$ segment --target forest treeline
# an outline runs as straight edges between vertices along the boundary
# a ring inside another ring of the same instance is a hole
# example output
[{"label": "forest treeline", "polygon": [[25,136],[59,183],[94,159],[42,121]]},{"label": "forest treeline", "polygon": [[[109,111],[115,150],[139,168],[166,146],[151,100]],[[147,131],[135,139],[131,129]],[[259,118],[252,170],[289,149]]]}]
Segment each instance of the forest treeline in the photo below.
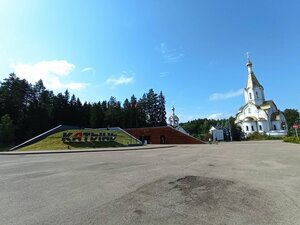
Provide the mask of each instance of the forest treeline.
[{"label": "forest treeline", "polygon": [[41,79],[33,85],[24,79],[19,78],[13,73],[1,82],[0,89],[0,144],[5,145],[10,145],[18,143],[33,137],[54,127],[60,124],[94,128],[113,127],[131,128],[142,127],[150,127],[163,126],[167,125],[166,121],[165,98],[162,92],[158,93],[151,89],[139,99],[134,95],[127,99],[122,103],[112,96],[109,100],[100,101],[92,103],[88,102],[83,102],[73,94],[71,97],[68,89],[63,93],[54,94],[53,91],[46,89]]},{"label": "forest treeline", "polygon": [[242,132],[240,127],[239,127],[234,123],[235,119],[234,117],[231,117],[227,119],[219,119],[219,120],[203,118],[199,119],[192,120],[185,123],[182,123],[181,126],[186,130],[193,136],[202,140],[208,140],[210,136],[209,131],[212,126],[218,129],[223,129],[224,131],[224,137],[225,141],[231,141],[231,139],[235,141],[237,141],[241,140],[242,136]]},{"label": "forest treeline", "polygon": [[[138,99],[134,94],[122,103],[112,96],[110,99],[92,103],[88,102],[83,102],[73,94],[71,97],[68,89],[63,93],[54,94],[53,91],[47,89],[41,80],[32,85],[24,79],[20,79],[13,73],[0,83],[0,146],[9,146],[24,141],[61,124],[66,125],[73,125],[83,127],[95,128],[118,127],[125,128],[152,127],[164,126],[167,125],[166,119],[165,98],[162,92],[158,93],[151,89]],[[208,140],[208,133],[211,126],[224,129],[225,138],[229,140],[231,134],[232,140],[239,140],[242,136],[240,128],[236,126],[234,122],[235,118],[231,117],[228,119],[215,120],[211,119],[197,119],[181,124],[182,127],[195,137]],[[292,125],[296,123],[300,124],[299,113],[297,109],[285,109],[284,112],[290,132],[293,132]]]}]

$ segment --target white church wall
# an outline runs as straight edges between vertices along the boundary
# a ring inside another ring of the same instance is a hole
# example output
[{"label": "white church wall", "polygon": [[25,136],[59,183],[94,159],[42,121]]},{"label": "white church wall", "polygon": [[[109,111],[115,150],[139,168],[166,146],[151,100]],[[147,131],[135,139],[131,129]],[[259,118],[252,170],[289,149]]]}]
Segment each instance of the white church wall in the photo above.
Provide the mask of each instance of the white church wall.
[{"label": "white church wall", "polygon": [[269,125],[267,121],[258,121],[258,132],[261,133],[265,133],[269,131]]},{"label": "white church wall", "polygon": [[271,123],[272,127],[271,130],[282,130],[281,123],[281,121],[272,121]]},{"label": "white church wall", "polygon": [[258,111],[257,107],[255,105],[251,104],[249,104],[248,107],[245,108],[245,111],[246,117],[257,117]]},{"label": "white church wall", "polygon": [[244,95],[245,97],[245,102],[248,103],[246,102],[250,103],[254,103],[254,94],[253,89],[245,89]]},{"label": "white church wall", "polygon": [[268,120],[268,116],[266,112],[263,110],[258,110],[258,116],[257,117],[261,119],[262,118],[266,120]]},{"label": "white church wall", "polygon": [[261,105],[264,101],[264,96],[263,91],[261,87],[256,87],[253,89],[254,101],[256,105]]},{"label": "white church wall", "polygon": [[257,129],[257,125],[256,121],[245,121],[247,122],[243,122],[243,130],[247,135],[251,133],[259,131]]},{"label": "white church wall", "polygon": [[244,90],[244,94],[245,102],[247,103],[251,103],[257,105],[261,105],[264,101],[264,95],[262,87],[256,87],[252,89],[246,89]]},{"label": "white church wall", "polygon": [[266,134],[270,136],[274,136],[279,137],[286,136],[287,134],[287,130],[272,130],[266,133]]},{"label": "white church wall", "polygon": [[237,121],[243,121],[245,117],[244,114],[245,113],[239,113],[237,116]]}]

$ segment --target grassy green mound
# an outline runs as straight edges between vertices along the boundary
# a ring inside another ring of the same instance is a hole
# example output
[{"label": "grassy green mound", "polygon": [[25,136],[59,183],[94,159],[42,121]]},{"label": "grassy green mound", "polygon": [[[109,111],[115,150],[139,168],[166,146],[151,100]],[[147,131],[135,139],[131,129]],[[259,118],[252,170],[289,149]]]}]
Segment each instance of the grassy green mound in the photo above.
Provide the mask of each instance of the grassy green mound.
[{"label": "grassy green mound", "polygon": [[[42,140],[30,145],[20,148],[19,151],[23,151],[46,150],[60,150],[81,149],[95,148],[114,147],[120,147],[139,144],[137,141],[125,133],[121,131],[117,130],[102,130],[96,129],[98,130],[68,130],[56,133],[49,136]],[[72,132],[73,134],[77,132],[83,132],[106,133],[112,133],[116,135],[116,139],[112,141],[94,141],[96,142],[86,141],[82,140],[81,142],[76,141],[72,142],[62,142],[63,132]]]}]

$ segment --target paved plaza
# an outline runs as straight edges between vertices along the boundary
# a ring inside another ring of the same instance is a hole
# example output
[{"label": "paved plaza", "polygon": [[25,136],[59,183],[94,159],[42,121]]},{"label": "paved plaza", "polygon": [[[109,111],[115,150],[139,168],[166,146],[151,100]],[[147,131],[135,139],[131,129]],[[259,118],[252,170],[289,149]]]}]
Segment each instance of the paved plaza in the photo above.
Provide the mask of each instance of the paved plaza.
[{"label": "paved plaza", "polygon": [[217,145],[179,145],[175,147],[121,151],[92,152],[68,154],[0,155],[0,224],[7,225],[45,225],[49,224],[62,225],[81,225],[85,224],[124,225],[158,224],[165,225],[188,224],[219,225],[244,224],[263,225],[293,225],[300,224],[300,145],[285,143],[277,141],[221,143]]}]

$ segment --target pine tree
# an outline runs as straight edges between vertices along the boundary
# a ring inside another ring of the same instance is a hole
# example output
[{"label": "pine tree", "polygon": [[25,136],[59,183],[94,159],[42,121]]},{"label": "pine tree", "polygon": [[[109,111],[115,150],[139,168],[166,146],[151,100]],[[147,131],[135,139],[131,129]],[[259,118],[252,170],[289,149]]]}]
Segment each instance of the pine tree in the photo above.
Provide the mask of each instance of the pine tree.
[{"label": "pine tree", "polygon": [[142,98],[140,98],[137,104],[137,127],[145,127],[149,124],[146,123],[147,111],[146,106],[147,108],[147,98],[146,94],[143,94]]},{"label": "pine tree", "polygon": [[158,126],[165,126],[167,125],[166,118],[165,102],[165,98],[162,92],[163,91],[161,91],[158,97]]},{"label": "pine tree", "polygon": [[98,102],[91,105],[90,112],[90,124],[92,128],[100,128],[105,126],[104,123],[104,114],[101,103],[102,102]]},{"label": "pine tree", "polygon": [[92,126],[90,124],[90,116],[91,104],[86,102],[85,101],[82,107],[81,114],[80,112],[81,116],[81,124],[78,124],[83,127],[88,127]]},{"label": "pine tree", "polygon": [[132,122],[130,128],[134,128],[138,127],[138,116],[137,103],[138,105],[137,100],[137,98],[133,95],[132,94],[130,101],[130,106],[131,108],[130,113],[130,117]]},{"label": "pine tree", "polygon": [[156,93],[155,93],[153,89],[150,89],[146,96],[146,109],[145,107],[146,113],[146,121],[147,125],[151,127],[155,127],[158,125],[159,121],[159,117],[158,112],[159,112],[158,107],[158,97]]},{"label": "pine tree", "polygon": [[14,128],[13,122],[10,117],[9,114],[5,114],[5,115],[1,117],[0,132],[1,136],[1,140],[0,140],[4,146],[12,145],[15,139]]},{"label": "pine tree", "polygon": [[131,108],[131,106],[129,100],[126,98],[123,104],[122,115],[121,124],[122,122],[122,128],[131,128],[132,126]]}]

